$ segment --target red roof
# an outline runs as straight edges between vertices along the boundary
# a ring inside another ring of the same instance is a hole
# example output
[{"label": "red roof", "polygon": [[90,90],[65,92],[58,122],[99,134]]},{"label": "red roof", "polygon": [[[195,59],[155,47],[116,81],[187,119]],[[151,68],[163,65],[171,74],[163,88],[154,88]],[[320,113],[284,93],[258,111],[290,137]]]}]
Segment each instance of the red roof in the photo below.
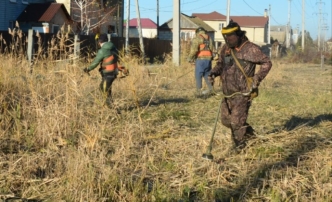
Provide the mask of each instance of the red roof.
[{"label": "red roof", "polygon": [[[151,20],[148,18],[141,18],[140,20],[141,24],[141,28],[157,28],[156,22],[155,24],[152,20]],[[129,23],[129,27],[138,27],[137,24],[137,18],[134,18],[130,20]],[[124,26],[126,26],[126,23],[124,23]]]},{"label": "red roof", "polygon": [[192,16],[194,16],[198,17],[204,21],[222,20],[226,20],[226,16],[223,15],[215,11],[214,12],[208,13],[193,13]]},{"label": "red roof", "polygon": [[268,17],[260,16],[230,16],[230,20],[231,19],[235,22],[236,22],[242,27],[265,27],[266,24],[267,26],[268,21]]}]

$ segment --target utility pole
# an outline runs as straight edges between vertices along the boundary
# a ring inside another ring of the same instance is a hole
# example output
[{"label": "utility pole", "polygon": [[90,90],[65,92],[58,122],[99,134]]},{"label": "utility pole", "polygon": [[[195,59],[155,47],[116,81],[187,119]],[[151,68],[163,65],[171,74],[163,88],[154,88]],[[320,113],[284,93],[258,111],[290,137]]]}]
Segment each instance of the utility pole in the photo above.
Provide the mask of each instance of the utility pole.
[{"label": "utility pole", "polygon": [[287,0],[289,1],[288,12],[288,21],[286,29],[287,30],[286,35],[286,47],[289,48],[291,43],[290,32],[291,34],[290,30],[290,26],[291,10],[291,0]]},{"label": "utility pole", "polygon": [[302,48],[302,52],[304,52],[305,44],[303,43],[305,43],[304,39],[305,35],[304,29],[305,31],[305,0],[302,0],[302,46],[301,44]]},{"label": "utility pole", "polygon": [[[321,50],[321,22],[322,14],[323,14],[321,10],[321,5],[326,3],[322,2],[322,0],[318,0],[320,1],[316,2],[316,4],[319,4],[319,9],[318,16],[319,14],[318,25],[318,39],[317,37],[318,41],[318,51]],[[324,14],[326,14],[325,12]]]},{"label": "utility pole", "polygon": [[137,22],[139,37],[141,52],[142,52],[143,62],[145,65],[145,55],[144,46],[142,32],[141,25],[140,16],[139,5],[138,0],[136,0],[136,8],[137,18]]},{"label": "utility pole", "polygon": [[180,0],[173,0],[173,36],[172,41],[173,59],[173,63],[177,66],[181,65],[180,64]]},{"label": "utility pole", "polygon": [[226,22],[226,27],[229,23],[230,19],[230,0],[227,0],[227,9]]},{"label": "utility pole", "polygon": [[272,44],[271,43],[270,37],[271,39],[270,32],[270,26],[271,22],[270,24],[271,18],[271,6],[269,3],[269,7],[268,16],[269,16],[268,21],[268,41],[267,39],[268,44]]},{"label": "utility pole", "polygon": [[[328,26],[325,22],[323,25],[322,23],[322,33],[323,31],[322,35],[323,41],[322,39],[323,42],[323,44],[322,47],[324,53],[326,49],[325,47],[326,31],[328,30]],[[323,20],[325,20],[324,18]]]},{"label": "utility pole", "polygon": [[321,44],[320,40],[321,30],[320,24],[321,26],[321,7],[322,1],[321,0],[315,4],[319,4],[319,11],[318,15],[319,13],[318,26],[318,37],[317,35],[318,39],[317,37],[318,41],[318,45],[317,43],[318,47],[318,52],[320,49]]},{"label": "utility pole", "polygon": [[126,52],[128,55],[129,51],[129,29],[130,13],[130,0],[127,0],[126,10],[127,14],[126,27],[126,33],[125,46]]},{"label": "utility pole", "polygon": [[159,39],[159,0],[157,0],[157,39]]}]

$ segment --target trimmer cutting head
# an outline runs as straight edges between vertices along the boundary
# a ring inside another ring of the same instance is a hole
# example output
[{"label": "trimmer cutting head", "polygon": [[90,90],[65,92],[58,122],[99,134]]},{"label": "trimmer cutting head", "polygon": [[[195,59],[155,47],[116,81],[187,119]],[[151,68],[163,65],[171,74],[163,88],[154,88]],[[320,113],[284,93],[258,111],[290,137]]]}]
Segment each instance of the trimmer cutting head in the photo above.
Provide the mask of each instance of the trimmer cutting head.
[{"label": "trimmer cutting head", "polygon": [[205,153],[202,155],[202,159],[203,158],[207,160],[213,160],[214,157],[213,156],[211,153]]}]

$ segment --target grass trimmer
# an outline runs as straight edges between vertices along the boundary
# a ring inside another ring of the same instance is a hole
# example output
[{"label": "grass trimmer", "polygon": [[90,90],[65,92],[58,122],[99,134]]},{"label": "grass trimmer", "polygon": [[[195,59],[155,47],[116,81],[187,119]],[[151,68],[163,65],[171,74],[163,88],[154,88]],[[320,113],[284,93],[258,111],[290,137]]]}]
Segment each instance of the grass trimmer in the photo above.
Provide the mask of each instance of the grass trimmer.
[{"label": "grass trimmer", "polygon": [[215,133],[217,124],[221,109],[223,98],[230,98],[236,95],[249,96],[250,96],[251,93],[253,89],[251,88],[250,87],[250,91],[246,93],[236,92],[230,95],[222,95],[220,100],[220,104],[218,110],[217,115],[215,119],[214,127],[212,133],[212,134],[209,145],[208,144],[207,152],[202,155],[202,158],[209,160],[213,160],[213,156],[211,152],[212,150],[212,146]]},{"label": "grass trimmer", "polygon": [[207,152],[202,155],[202,158],[209,160],[213,160],[214,157],[213,156],[211,152],[212,151],[212,147],[214,136],[215,133],[218,120],[218,119],[220,115],[221,108],[223,99],[221,99],[220,102],[219,109],[218,107],[217,115],[215,119],[214,127],[212,133],[212,134],[209,145],[208,144]]}]

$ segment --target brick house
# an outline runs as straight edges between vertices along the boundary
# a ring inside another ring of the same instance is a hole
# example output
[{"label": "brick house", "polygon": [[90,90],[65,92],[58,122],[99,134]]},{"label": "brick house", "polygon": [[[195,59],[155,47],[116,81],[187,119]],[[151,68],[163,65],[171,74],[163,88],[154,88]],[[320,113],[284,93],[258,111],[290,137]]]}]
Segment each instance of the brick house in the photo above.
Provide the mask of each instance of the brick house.
[{"label": "brick house", "polygon": [[77,23],[79,30],[83,31],[88,34],[103,33],[113,33],[119,36],[123,36],[124,7],[124,0],[107,0],[91,1],[87,7],[86,5],[87,11],[83,13],[77,4],[84,1],[80,0],[77,1],[73,0],[57,0],[58,3],[63,3],[67,9],[73,21]]}]

